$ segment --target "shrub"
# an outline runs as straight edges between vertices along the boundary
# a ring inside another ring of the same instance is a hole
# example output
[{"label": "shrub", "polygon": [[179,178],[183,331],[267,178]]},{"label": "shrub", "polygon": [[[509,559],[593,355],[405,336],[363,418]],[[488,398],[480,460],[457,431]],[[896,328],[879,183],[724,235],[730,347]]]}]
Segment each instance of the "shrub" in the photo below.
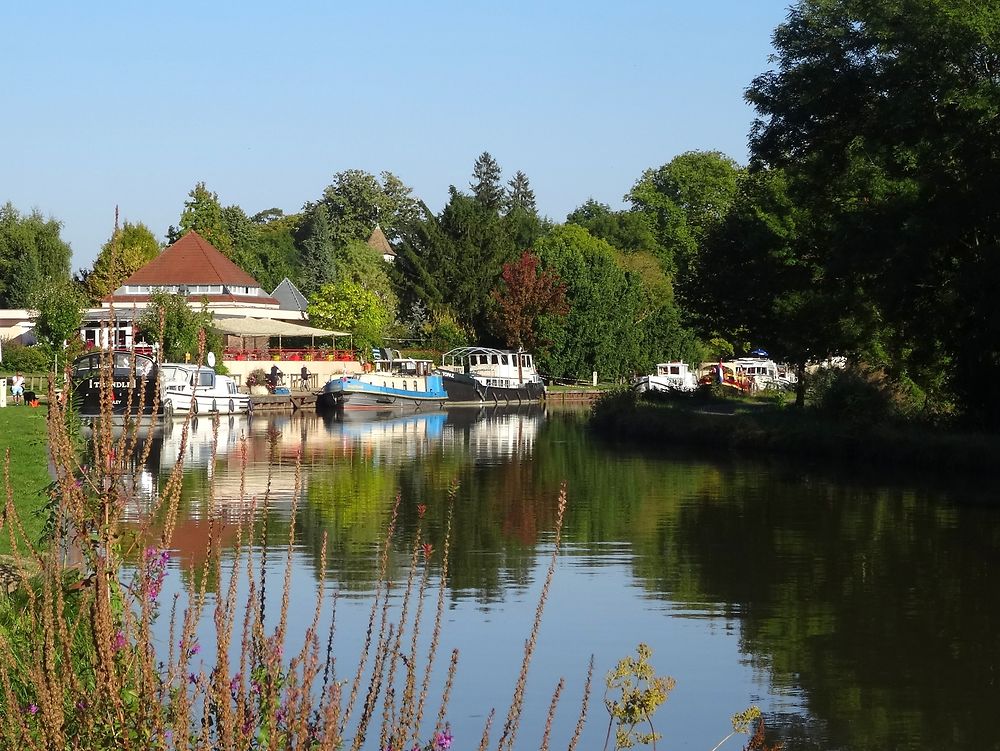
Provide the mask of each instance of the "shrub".
[{"label": "shrub", "polygon": [[0,366],[0,372],[7,373],[18,371],[29,373],[45,373],[51,366],[51,359],[44,348],[40,345],[26,346],[15,342],[3,343],[3,360]]},{"label": "shrub", "polygon": [[859,368],[838,369],[825,368],[807,376],[806,389],[807,400],[813,408],[835,419],[856,424],[874,425],[891,421],[900,416],[901,412],[894,388],[879,373]]}]

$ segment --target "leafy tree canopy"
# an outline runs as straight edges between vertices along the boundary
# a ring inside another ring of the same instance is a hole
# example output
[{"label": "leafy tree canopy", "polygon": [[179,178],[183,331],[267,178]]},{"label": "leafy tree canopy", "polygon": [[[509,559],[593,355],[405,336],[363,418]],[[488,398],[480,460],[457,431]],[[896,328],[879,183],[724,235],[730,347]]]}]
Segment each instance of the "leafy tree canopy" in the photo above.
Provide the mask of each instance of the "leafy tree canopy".
[{"label": "leafy tree canopy", "polygon": [[179,230],[171,229],[168,239],[171,244],[188,232],[196,231],[210,243],[227,256],[231,256],[234,248],[233,238],[217,194],[208,190],[204,182],[199,182],[189,193],[179,220]]},{"label": "leafy tree canopy", "polygon": [[[354,240],[367,240],[376,225],[380,226],[391,241],[395,240],[401,227],[413,221],[419,214],[419,203],[411,196],[412,190],[391,172],[384,171],[380,175],[380,179],[365,171],[353,169],[337,173],[332,182],[324,191],[319,203],[327,209],[334,245],[339,248]],[[304,210],[310,214],[313,205],[307,205]]]},{"label": "leafy tree canopy", "polygon": [[150,229],[141,222],[135,224],[125,221],[122,227],[116,229],[110,238],[106,241],[96,259],[92,269],[86,277],[86,290],[92,299],[99,300],[109,295],[139,268],[157,257],[161,249],[160,244]]},{"label": "leafy tree canopy", "polygon": [[617,262],[615,250],[604,241],[594,237],[581,227],[571,224],[556,227],[536,244],[536,251],[545,267],[552,270],[566,286],[566,296],[570,309],[567,316],[542,316],[539,336],[545,343],[539,354],[542,365],[551,376],[586,379],[594,369],[603,378],[620,378],[631,374],[641,358],[639,350],[641,335],[637,325],[641,306],[640,286],[637,280]]},{"label": "leafy tree canopy", "polygon": [[375,293],[350,280],[342,279],[337,282],[325,285],[310,297],[308,312],[310,320],[318,326],[338,330],[348,330],[353,334],[355,348],[364,351],[370,351],[370,347],[381,346],[387,331],[392,322],[392,318]]},{"label": "leafy tree canopy", "polygon": [[32,294],[44,284],[70,278],[71,248],[60,238],[61,224],[53,218],[45,219],[37,209],[24,216],[9,202],[0,207],[0,307],[17,308],[29,308]]},{"label": "leafy tree canopy", "polygon": [[612,211],[609,205],[589,199],[568,215],[566,221],[583,227],[594,236],[604,240],[614,247],[625,252],[643,252],[659,255],[661,251],[659,247],[651,218],[648,214],[636,211]]},{"label": "leafy tree canopy", "polygon": [[525,251],[518,260],[504,264],[500,285],[491,293],[497,305],[496,323],[497,329],[506,346],[517,349],[524,348],[534,351],[539,343],[537,332],[540,319],[544,316],[554,316],[565,315],[569,309],[566,300],[566,289],[555,273],[542,269],[539,258],[535,254]]},{"label": "leafy tree canopy", "polygon": [[884,365],[891,376],[915,378],[930,389],[933,373],[947,372],[967,414],[986,424],[1000,426],[1000,394],[982,387],[981,374],[1000,366],[1000,329],[995,322],[995,290],[1000,283],[1000,214],[994,197],[1000,193],[1000,88],[996,71],[1000,68],[1000,6],[957,0],[867,3],[860,0],[799,0],[773,36],[776,67],[755,78],[746,95],[760,115],[751,135],[753,163],[785,170],[792,200],[809,212],[813,246],[826,283],[851,293],[850,313],[839,325],[856,339],[853,348],[870,362]]},{"label": "leafy tree canopy", "polygon": [[668,272],[673,273],[679,286],[684,288],[697,255],[699,245],[708,233],[726,214],[735,195],[740,168],[732,159],[717,151],[704,152],[694,151],[681,154],[659,168],[646,170],[626,197],[633,209],[646,215],[654,231],[664,265]]},{"label": "leafy tree canopy", "polygon": [[146,339],[160,344],[162,354],[165,361],[183,362],[188,354],[194,361],[199,355],[199,337],[203,331],[206,339],[206,357],[208,352],[215,352],[217,356],[221,355],[221,337],[211,326],[213,316],[203,304],[202,310],[195,310],[190,307],[185,296],[159,292],[154,293],[148,306],[137,323],[139,330]]},{"label": "leafy tree canopy", "polygon": [[376,295],[391,322],[395,320],[399,305],[398,298],[388,270],[388,265],[377,250],[363,242],[354,241],[339,250],[335,256],[335,278],[349,280]]},{"label": "leafy tree canopy", "polygon": [[77,284],[68,278],[49,281],[39,286],[32,295],[31,307],[36,313],[34,329],[39,342],[50,352],[62,351],[66,342],[79,341],[79,332],[87,305],[87,297]]}]

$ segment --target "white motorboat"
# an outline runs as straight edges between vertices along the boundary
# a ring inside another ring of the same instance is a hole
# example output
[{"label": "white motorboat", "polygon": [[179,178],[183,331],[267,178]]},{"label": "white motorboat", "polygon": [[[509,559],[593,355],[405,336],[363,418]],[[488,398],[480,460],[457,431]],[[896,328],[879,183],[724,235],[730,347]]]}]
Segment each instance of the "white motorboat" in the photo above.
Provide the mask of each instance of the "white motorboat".
[{"label": "white motorboat", "polygon": [[166,414],[186,414],[190,411],[195,414],[219,413],[224,414],[247,414],[250,410],[250,396],[239,392],[235,379],[228,376],[218,374],[210,367],[187,363],[163,363],[159,366],[160,396]]},{"label": "white motorboat", "polygon": [[693,392],[697,387],[697,380],[694,373],[690,369],[687,363],[677,361],[673,362],[658,363],[654,374],[643,376],[637,379],[634,384],[634,388],[639,392],[653,391],[666,392]]}]

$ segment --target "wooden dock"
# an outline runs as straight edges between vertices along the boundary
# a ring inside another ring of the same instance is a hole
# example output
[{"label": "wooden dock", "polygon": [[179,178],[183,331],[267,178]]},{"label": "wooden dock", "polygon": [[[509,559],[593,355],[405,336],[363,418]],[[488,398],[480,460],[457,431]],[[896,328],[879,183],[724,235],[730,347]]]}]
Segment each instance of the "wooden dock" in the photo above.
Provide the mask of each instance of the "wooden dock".
[{"label": "wooden dock", "polygon": [[251,395],[250,400],[252,411],[268,411],[287,410],[296,411],[304,407],[315,407],[318,393],[314,392],[294,392],[290,394]]}]

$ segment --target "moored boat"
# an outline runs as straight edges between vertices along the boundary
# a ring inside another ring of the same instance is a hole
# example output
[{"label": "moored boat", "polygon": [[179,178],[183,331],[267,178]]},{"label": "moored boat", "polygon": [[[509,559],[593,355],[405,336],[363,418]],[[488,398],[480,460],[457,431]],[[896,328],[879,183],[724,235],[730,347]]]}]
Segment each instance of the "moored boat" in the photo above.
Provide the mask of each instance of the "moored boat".
[{"label": "moored boat", "polygon": [[546,394],[544,383],[535,369],[533,356],[526,352],[473,346],[456,348],[444,354],[438,370],[442,377],[449,402],[476,404],[480,403],[517,404],[542,400]]},{"label": "moored boat", "polygon": [[667,392],[692,392],[696,390],[698,384],[695,376],[686,363],[677,361],[677,362],[657,363],[655,373],[638,378],[634,384],[635,391],[641,392],[652,391]]},{"label": "moored boat", "polygon": [[160,394],[165,410],[169,414],[205,414],[209,413],[232,414],[247,414],[250,410],[250,395],[240,393],[235,380],[231,377],[215,373],[213,368],[190,363],[164,363],[159,366]]},{"label": "moored boat", "polygon": [[788,366],[779,365],[765,355],[737,358],[730,363],[740,373],[749,378],[752,390],[775,389],[787,389],[794,388],[796,380],[794,373]]},{"label": "moored boat", "polygon": [[749,376],[740,371],[732,362],[721,362],[717,364],[709,364],[701,366],[703,374],[699,380],[701,385],[717,385],[746,393],[752,389],[752,383]]},{"label": "moored boat", "polygon": [[[157,393],[158,366],[151,356],[137,354],[127,350],[97,351],[80,356],[74,360],[72,368],[73,397],[75,409],[82,418],[94,418],[102,416],[102,382],[111,392],[111,414],[113,418],[142,417],[162,414],[162,402]],[[109,372],[104,368],[110,368],[110,378],[106,377]]]},{"label": "moored boat", "polygon": [[440,407],[447,398],[441,375],[432,372],[432,361],[401,357],[398,352],[393,352],[389,357],[376,361],[374,371],[353,375],[335,376],[326,383],[317,399],[317,408],[321,410],[381,410],[404,407],[416,409]]}]

